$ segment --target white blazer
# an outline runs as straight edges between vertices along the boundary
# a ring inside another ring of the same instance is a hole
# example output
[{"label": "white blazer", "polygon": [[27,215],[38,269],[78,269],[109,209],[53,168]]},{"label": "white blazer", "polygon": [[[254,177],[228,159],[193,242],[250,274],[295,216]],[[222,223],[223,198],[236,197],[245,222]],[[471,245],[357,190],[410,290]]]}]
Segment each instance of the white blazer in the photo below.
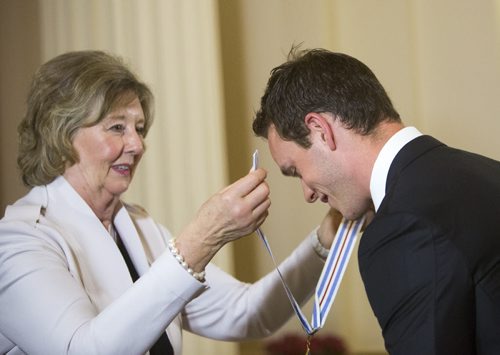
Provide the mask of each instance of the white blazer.
[{"label": "white blazer", "polygon": [[[5,216],[0,222],[0,353],[17,354],[145,354],[165,327],[176,355],[182,354],[182,328],[203,336],[224,340],[238,340],[266,336],[280,327],[293,313],[276,271],[251,285],[240,282],[212,264],[207,265],[205,285],[199,282],[186,272],[166,249],[166,242],[171,236],[164,227],[154,222],[142,208],[127,205],[118,212],[114,224],[125,245],[140,276],[139,280],[133,284],[128,270],[114,240],[86,203],[62,176],[50,184],[33,188],[26,196],[7,208]],[[305,302],[312,293],[324,263],[313,250],[310,238],[308,238],[279,266],[298,300]]]}]

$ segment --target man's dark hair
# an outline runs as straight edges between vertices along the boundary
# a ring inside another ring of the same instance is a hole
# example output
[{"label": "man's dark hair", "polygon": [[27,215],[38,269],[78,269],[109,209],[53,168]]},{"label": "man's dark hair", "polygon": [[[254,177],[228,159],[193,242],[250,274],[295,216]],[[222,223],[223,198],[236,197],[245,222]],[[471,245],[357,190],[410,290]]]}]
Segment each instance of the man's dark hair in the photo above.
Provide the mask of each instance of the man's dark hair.
[{"label": "man's dark hair", "polygon": [[295,142],[303,147],[308,148],[311,144],[308,138],[309,130],[304,121],[305,116],[310,112],[323,113],[330,113],[348,129],[352,129],[362,135],[369,135],[381,121],[401,121],[398,113],[394,108],[385,90],[372,71],[364,64],[358,60],[345,54],[331,52],[324,49],[300,50],[295,47],[289,53],[287,62],[273,69],[264,94],[261,100],[261,106],[253,122],[253,129],[256,135],[267,138],[268,129],[273,124],[281,138]]}]

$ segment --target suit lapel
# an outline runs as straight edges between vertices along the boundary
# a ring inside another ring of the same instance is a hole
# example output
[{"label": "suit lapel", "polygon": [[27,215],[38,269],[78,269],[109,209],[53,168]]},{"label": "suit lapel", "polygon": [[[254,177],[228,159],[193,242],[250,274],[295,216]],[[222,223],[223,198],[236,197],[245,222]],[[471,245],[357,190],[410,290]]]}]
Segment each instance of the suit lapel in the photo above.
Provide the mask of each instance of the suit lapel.
[{"label": "suit lapel", "polygon": [[389,193],[403,170],[420,156],[433,149],[440,146],[444,146],[444,144],[433,138],[427,135],[422,135],[409,142],[400,150],[394,159],[390,167],[386,183],[386,194]]}]

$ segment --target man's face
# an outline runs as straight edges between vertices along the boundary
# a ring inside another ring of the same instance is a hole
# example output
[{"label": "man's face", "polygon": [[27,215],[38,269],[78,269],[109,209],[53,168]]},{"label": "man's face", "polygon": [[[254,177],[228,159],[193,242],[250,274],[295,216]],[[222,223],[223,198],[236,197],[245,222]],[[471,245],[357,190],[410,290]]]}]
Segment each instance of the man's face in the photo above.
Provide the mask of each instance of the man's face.
[{"label": "man's face", "polygon": [[355,180],[350,175],[352,168],[340,151],[333,150],[323,141],[315,135],[311,135],[311,147],[304,148],[292,141],[283,140],[276,131],[275,126],[270,126],[268,133],[268,143],[272,157],[285,176],[296,177],[300,179],[306,202],[312,203],[318,201],[327,203],[333,208],[339,211],[348,219],[355,219],[364,214],[371,204],[369,199],[363,197],[356,185]]}]

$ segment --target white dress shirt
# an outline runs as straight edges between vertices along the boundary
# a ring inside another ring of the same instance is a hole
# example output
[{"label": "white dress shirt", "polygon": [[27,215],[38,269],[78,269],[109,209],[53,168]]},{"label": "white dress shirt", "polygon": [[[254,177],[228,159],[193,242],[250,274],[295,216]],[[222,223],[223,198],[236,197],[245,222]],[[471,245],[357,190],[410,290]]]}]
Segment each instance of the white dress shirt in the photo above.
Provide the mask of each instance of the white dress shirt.
[{"label": "white dress shirt", "polygon": [[389,170],[393,160],[399,151],[408,143],[422,134],[414,127],[405,127],[392,136],[386,143],[381,150],[374,164],[372,171],[370,182],[370,190],[375,209],[376,212],[385,196],[386,190],[386,183]]}]

